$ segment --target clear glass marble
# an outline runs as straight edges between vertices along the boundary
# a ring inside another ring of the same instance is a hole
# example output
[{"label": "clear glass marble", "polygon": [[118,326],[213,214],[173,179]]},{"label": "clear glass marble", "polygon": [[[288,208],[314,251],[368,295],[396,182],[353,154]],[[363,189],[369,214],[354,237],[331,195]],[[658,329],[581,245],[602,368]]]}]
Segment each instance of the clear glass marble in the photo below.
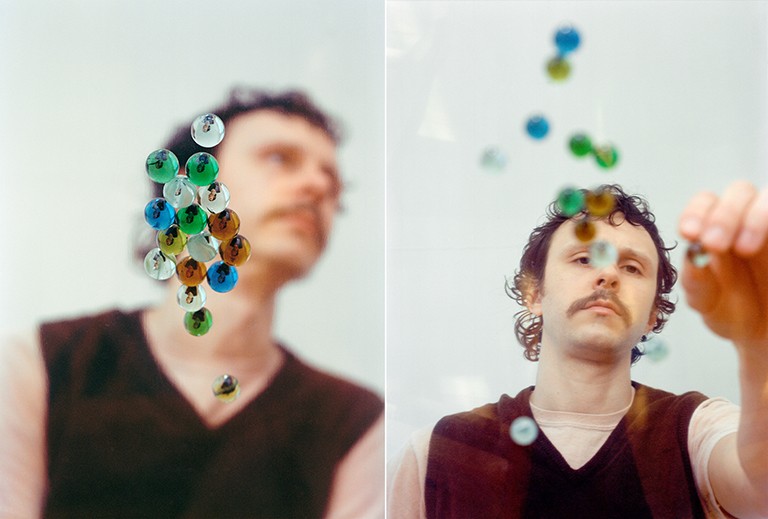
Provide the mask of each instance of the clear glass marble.
[{"label": "clear glass marble", "polygon": [[187,250],[191,257],[201,262],[208,262],[214,259],[218,251],[219,241],[210,235],[208,231],[189,237],[187,244]]},{"label": "clear glass marble", "polygon": [[160,249],[156,247],[150,250],[146,255],[144,261],[144,269],[148,276],[156,280],[165,280],[171,278],[176,271],[175,257],[164,254]]},{"label": "clear glass marble", "polygon": [[618,261],[618,252],[614,245],[606,241],[601,240],[593,243],[589,249],[589,261],[590,265],[596,268],[604,268],[614,264]]},{"label": "clear glass marble", "polygon": [[524,446],[531,445],[536,439],[539,433],[539,429],[535,421],[531,417],[525,416],[521,416],[512,421],[509,432],[511,438],[517,445]]},{"label": "clear glass marble", "polygon": [[209,212],[212,213],[219,213],[228,207],[230,200],[230,193],[225,184],[218,182],[213,182],[207,186],[203,186],[198,189],[199,200],[199,204]]},{"label": "clear glass marble", "polygon": [[207,298],[204,287],[200,285],[196,286],[189,286],[181,285],[177,292],[177,303],[182,309],[188,312],[194,312],[201,309],[205,304]]},{"label": "clear glass marble", "polygon": [[210,148],[216,146],[223,140],[225,133],[225,127],[223,122],[216,114],[208,113],[199,116],[194,120],[191,126],[191,135],[194,141],[199,145],[203,147]]},{"label": "clear glass marble", "polygon": [[170,205],[177,209],[189,206],[195,201],[196,192],[196,188],[189,180],[186,176],[178,175],[165,184],[163,188],[163,195]]}]

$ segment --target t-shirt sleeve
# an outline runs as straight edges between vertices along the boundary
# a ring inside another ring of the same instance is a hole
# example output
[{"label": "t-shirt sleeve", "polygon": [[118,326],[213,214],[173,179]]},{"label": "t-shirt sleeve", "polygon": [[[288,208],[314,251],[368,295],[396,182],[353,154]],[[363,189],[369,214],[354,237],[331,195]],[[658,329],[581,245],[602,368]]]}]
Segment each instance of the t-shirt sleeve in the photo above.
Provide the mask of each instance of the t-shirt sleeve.
[{"label": "t-shirt sleeve", "polygon": [[45,447],[45,429],[47,409],[47,380],[44,363],[40,349],[38,335],[34,332],[0,340],[0,379],[4,385],[0,395],[0,481],[0,517],[12,519],[27,519],[41,516],[46,486]]},{"label": "t-shirt sleeve", "polygon": [[424,496],[424,489],[430,439],[433,427],[429,427],[413,433],[405,447],[388,464],[387,519],[426,519],[426,510]]},{"label": "t-shirt sleeve", "polygon": [[324,519],[384,519],[384,417],[382,413],[339,463],[332,485],[328,508]]},{"label": "t-shirt sleeve", "polygon": [[699,405],[692,415],[689,428],[688,441],[688,446],[693,473],[703,507],[708,518],[733,518],[717,503],[709,476],[708,466],[712,452],[717,443],[728,435],[736,433],[738,429],[740,407],[723,398],[710,398]]}]

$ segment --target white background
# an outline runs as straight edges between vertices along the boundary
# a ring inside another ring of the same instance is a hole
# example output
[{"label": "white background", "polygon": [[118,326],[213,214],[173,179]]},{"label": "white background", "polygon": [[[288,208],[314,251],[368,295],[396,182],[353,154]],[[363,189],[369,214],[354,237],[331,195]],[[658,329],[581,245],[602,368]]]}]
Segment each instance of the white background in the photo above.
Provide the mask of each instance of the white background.
[{"label": "white background", "polygon": [[289,286],[278,299],[276,333],[302,356],[383,392],[384,254],[384,4],[354,0],[0,0],[0,172],[4,192],[0,290],[3,332],[30,327],[41,320],[85,314],[115,306],[132,308],[158,300],[162,292],[132,259],[133,233],[144,228],[143,208],[151,196],[143,164],[149,152],[161,146],[177,126],[189,125],[195,116],[222,102],[234,84],[277,89],[303,87],[319,105],[345,122],[347,137],[339,152],[340,167],[350,186],[345,198],[347,213],[339,217],[328,251],[309,278]]},{"label": "white background", "polygon": [[[513,275],[529,234],[559,190],[568,183],[586,187],[613,181],[649,199],[666,242],[675,243],[677,217],[690,196],[700,189],[720,190],[737,177],[763,184],[766,177],[766,4],[762,2],[611,2],[388,1],[387,6],[387,352],[388,444],[391,457],[414,429],[433,424],[441,416],[497,400],[501,393],[513,394],[534,381],[536,365],[525,360],[514,335],[513,316],[518,309],[503,291],[505,276]],[[669,345],[669,357],[655,364],[645,357],[633,370],[634,379],[678,393],[693,389],[739,401],[735,355],[730,345],[710,334],[677,291],[678,309],[659,338]],[[582,44],[571,56],[572,76],[562,84],[551,81],[544,71],[545,62],[555,54],[554,31],[569,22],[581,32]],[[590,159],[576,159],[565,147],[571,133],[585,130],[595,142],[614,142],[621,158],[615,170],[603,171]],[[532,141],[523,130],[525,119],[540,111],[550,119],[551,133],[542,141]],[[506,169],[496,172],[480,168],[479,157],[488,145],[496,145],[510,156]],[[682,242],[672,256],[679,267],[686,246]]]}]

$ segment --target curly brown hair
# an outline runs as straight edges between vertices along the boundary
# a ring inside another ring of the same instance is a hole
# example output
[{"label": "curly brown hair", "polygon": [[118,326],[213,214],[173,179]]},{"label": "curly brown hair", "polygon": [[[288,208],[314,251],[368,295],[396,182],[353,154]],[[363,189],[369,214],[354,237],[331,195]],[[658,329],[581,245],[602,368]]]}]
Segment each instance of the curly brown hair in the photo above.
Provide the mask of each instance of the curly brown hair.
[{"label": "curly brown hair", "polygon": [[[571,219],[586,216],[585,211],[571,217],[563,214],[557,202],[553,201],[548,207],[546,213],[546,221],[533,230],[525,247],[520,261],[519,268],[512,279],[505,282],[505,292],[524,309],[516,313],[515,333],[524,350],[524,355],[528,360],[537,361],[539,357],[541,334],[543,326],[543,318],[532,314],[528,310],[525,298],[532,288],[542,286],[546,261],[552,236],[563,223]],[[650,210],[648,202],[641,196],[628,194],[617,184],[599,186],[595,191],[603,191],[614,196],[615,204],[610,214],[602,218],[615,226],[625,220],[633,225],[643,227],[649,234],[657,250],[659,262],[656,296],[654,302],[657,313],[653,331],[659,333],[675,309],[676,303],[669,300],[669,295],[677,279],[677,270],[672,264],[669,253],[676,246],[666,247],[655,223],[655,216]],[[637,362],[644,352],[637,345],[632,348],[631,363]],[[579,190],[586,196],[588,189]]]}]

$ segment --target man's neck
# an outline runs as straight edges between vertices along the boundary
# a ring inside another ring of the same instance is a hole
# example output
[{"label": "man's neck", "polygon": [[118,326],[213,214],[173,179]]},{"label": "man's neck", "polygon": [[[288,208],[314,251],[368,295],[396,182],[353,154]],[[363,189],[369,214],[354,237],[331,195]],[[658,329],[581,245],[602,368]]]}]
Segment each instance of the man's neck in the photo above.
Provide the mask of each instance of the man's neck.
[{"label": "man's neck", "polygon": [[535,389],[531,398],[532,403],[541,408],[554,411],[564,411],[580,413],[602,414],[614,412],[624,408],[631,402],[632,394],[629,359],[621,359],[617,362],[594,362],[567,356],[560,352],[542,348],[538,369]]}]

